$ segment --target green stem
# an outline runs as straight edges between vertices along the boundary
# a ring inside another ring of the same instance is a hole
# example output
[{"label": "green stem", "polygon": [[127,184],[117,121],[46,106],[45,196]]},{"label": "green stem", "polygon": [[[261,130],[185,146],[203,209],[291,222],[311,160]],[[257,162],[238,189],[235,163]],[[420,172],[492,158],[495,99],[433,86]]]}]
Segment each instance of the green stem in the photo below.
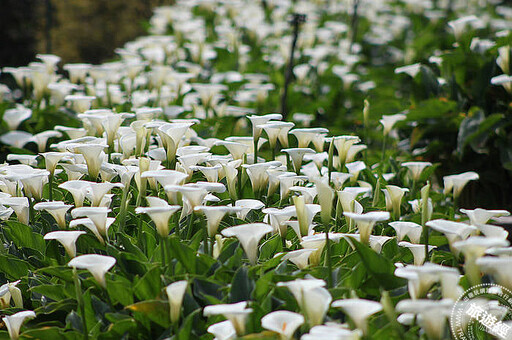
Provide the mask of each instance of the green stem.
[{"label": "green stem", "polygon": [[381,174],[385,172],[384,166],[384,162],[386,150],[387,139],[387,135],[384,135],[383,139],[382,150],[381,157],[381,161],[379,165],[380,172]]},{"label": "green stem", "polygon": [[195,214],[192,212],[190,217],[189,222],[187,233],[187,239],[191,239],[192,237],[192,233],[193,225]]},{"label": "green stem", "polygon": [[259,163],[258,162],[258,142],[259,138],[253,138],[254,142],[254,160],[253,164]]},{"label": "green stem", "polygon": [[81,290],[81,285],[79,277],[76,268],[73,268],[73,276],[78,307],[80,309],[80,313],[81,315],[84,339],[87,340],[88,338],[88,333],[86,319],[85,311],[85,307]]},{"label": "green stem", "polygon": [[51,173],[50,172],[49,179],[49,183],[48,181],[49,187],[49,201],[53,201],[53,179],[54,175]]},{"label": "green stem", "polygon": [[165,268],[166,266],[166,259],[165,261],[166,255],[166,238],[162,236],[161,235],[160,240],[161,256],[161,260],[162,268]]},{"label": "green stem", "polygon": [[326,264],[328,271],[327,283],[329,288],[333,288],[333,281],[332,274],[333,276],[332,269],[332,261],[331,256],[332,256],[330,247],[329,230],[328,225],[325,225],[326,247]]},{"label": "green stem", "polygon": [[127,197],[129,188],[128,184],[124,189],[123,187],[123,193],[121,201],[119,216],[119,232],[124,232],[125,225],[126,221],[126,209]]}]

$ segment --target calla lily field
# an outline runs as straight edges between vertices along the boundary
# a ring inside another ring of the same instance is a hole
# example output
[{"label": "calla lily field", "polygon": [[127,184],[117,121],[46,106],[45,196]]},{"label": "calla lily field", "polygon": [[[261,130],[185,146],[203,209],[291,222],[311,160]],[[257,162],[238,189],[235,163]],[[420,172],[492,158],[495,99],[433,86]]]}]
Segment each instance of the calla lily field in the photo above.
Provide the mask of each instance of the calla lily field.
[{"label": "calla lily field", "polygon": [[[512,164],[510,45],[512,37],[512,7],[501,1],[381,0],[252,1],[244,0],[184,0],[155,9],[148,25],[148,34],[115,49],[118,57],[99,65],[60,62],[59,56],[41,53],[29,66],[1,68],[13,82],[0,85],[0,139],[3,162],[0,166],[0,339],[7,339],[413,339],[454,339],[449,315],[462,294],[471,287],[486,283],[512,290],[512,254],[506,220],[509,214]],[[498,317],[502,332],[512,327],[511,317]]]}]

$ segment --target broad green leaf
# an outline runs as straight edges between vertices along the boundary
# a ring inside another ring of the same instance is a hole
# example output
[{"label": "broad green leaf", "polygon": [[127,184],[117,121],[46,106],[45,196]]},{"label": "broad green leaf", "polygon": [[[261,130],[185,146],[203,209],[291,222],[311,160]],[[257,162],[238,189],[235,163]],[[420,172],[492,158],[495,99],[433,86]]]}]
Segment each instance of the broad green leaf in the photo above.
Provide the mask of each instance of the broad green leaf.
[{"label": "broad green leaf", "polygon": [[159,294],[162,288],[161,279],[161,270],[159,266],[156,266],[151,269],[141,278],[135,284],[133,289],[136,296],[138,298],[141,300],[148,300],[155,299]]},{"label": "broad green leaf", "polygon": [[406,281],[400,278],[394,276],[395,267],[391,261],[374,251],[368,246],[364,245],[352,238],[350,239],[360,257],[362,262],[366,268],[371,278],[375,279],[380,286],[387,290],[394,289],[406,284]]},{"label": "broad green leaf", "polygon": [[131,312],[140,314],[152,321],[165,328],[169,327],[170,325],[169,305],[167,302],[156,300],[149,300],[140,302],[128,306],[125,308],[131,311]]},{"label": "broad green leaf", "polygon": [[248,273],[247,267],[243,266],[234,273],[233,279],[231,283],[230,296],[230,302],[232,303],[250,300],[252,292],[254,288],[254,281],[249,278]]},{"label": "broad green leaf", "polygon": [[33,231],[31,227],[16,221],[6,221],[7,226],[3,229],[7,238],[13,242],[17,247],[24,248],[30,248],[38,251],[42,254],[44,254],[46,245],[42,235],[37,233]]},{"label": "broad green leaf", "polygon": [[7,279],[14,281],[28,274],[29,267],[25,261],[20,260],[15,257],[8,255],[0,255],[0,264],[1,272],[6,275]]}]

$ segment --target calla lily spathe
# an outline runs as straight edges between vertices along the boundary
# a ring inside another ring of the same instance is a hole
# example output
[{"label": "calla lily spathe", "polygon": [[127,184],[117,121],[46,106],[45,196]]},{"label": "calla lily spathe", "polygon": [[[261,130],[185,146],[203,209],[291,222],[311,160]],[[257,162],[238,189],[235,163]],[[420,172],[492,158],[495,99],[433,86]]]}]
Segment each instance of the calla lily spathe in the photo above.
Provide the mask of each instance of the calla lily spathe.
[{"label": "calla lily spathe", "polygon": [[170,308],[170,318],[172,323],[179,321],[180,312],[183,301],[184,296],[188,285],[188,281],[182,280],[184,281],[178,281],[171,284],[166,287],[166,293],[168,297]]},{"label": "calla lily spathe", "polygon": [[22,325],[26,320],[31,319],[36,317],[36,314],[32,311],[22,311],[12,315],[3,317],[2,320],[6,327],[9,333],[10,338],[13,340],[17,340],[20,335],[20,330]]},{"label": "calla lily spathe", "polygon": [[221,231],[223,236],[228,237],[236,237],[239,241],[247,256],[251,264],[257,264],[257,258],[258,246],[259,242],[263,236],[273,231],[273,229],[270,225],[263,223],[251,223],[227,228]]},{"label": "calla lily spathe", "polygon": [[87,233],[84,231],[56,231],[48,233],[44,236],[44,240],[56,240],[63,245],[66,251],[71,258],[74,258],[76,255],[76,242],[79,236]]},{"label": "calla lily spathe", "polygon": [[281,339],[284,340],[292,339],[293,335],[297,329],[299,327],[303,324],[305,320],[303,316],[300,314],[288,311],[276,311],[268,314],[264,316],[261,320],[262,327],[269,330],[279,334]]},{"label": "calla lily spathe", "polygon": [[94,254],[86,254],[73,258],[70,262],[69,260],[68,266],[78,269],[87,269],[93,276],[96,280],[102,287],[106,288],[105,274],[115,265],[116,261],[114,257],[102,255]]},{"label": "calla lily spathe", "polygon": [[378,302],[362,299],[356,299],[352,298],[354,299],[337,300],[332,303],[332,307],[340,308],[349,316],[354,323],[357,328],[361,330],[364,334],[368,334],[368,330],[367,319],[372,315],[382,310],[382,305]]}]

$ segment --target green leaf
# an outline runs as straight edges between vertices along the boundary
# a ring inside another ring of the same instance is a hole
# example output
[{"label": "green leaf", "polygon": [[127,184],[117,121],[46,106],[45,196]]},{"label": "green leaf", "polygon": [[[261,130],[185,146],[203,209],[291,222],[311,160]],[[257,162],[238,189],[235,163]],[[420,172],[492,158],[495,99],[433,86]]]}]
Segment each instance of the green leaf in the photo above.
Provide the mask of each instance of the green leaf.
[{"label": "green leaf", "polygon": [[[189,340],[191,335],[193,331],[193,327],[197,329],[201,329],[198,324],[198,321],[201,319],[197,316],[200,316],[201,309],[198,309],[193,312],[186,316],[186,317],[182,324],[183,324],[179,331],[177,335],[178,340]],[[204,324],[200,326],[204,327]]]},{"label": "green leaf", "polygon": [[111,300],[114,304],[119,303],[125,306],[133,304],[133,297],[132,282],[124,277],[122,276],[114,274],[107,278],[107,292],[109,295]]},{"label": "green leaf", "polygon": [[385,289],[388,290],[394,289],[402,286],[406,284],[405,280],[394,276],[395,267],[392,262],[383,256],[377,253],[367,246],[362,244],[351,237],[351,241],[355,249],[360,256],[362,262],[366,268],[371,278],[375,279],[380,286]]},{"label": "green leaf", "polygon": [[169,304],[167,302],[156,300],[149,300],[140,302],[127,306],[126,309],[138,314],[142,315],[152,321],[165,328],[168,328],[170,325]]},{"label": "green leaf", "polygon": [[282,252],[283,248],[282,245],[282,241],[280,235],[276,234],[263,243],[260,248],[260,255],[259,257],[260,261],[264,261],[273,257],[276,253],[281,252]]},{"label": "green leaf", "polygon": [[7,255],[0,255],[0,264],[1,272],[6,275],[8,279],[13,281],[18,279],[27,275],[29,267],[25,261],[20,260],[13,256]]},{"label": "green leaf", "polygon": [[31,292],[40,294],[52,300],[57,301],[63,300],[69,298],[74,298],[75,296],[74,287],[70,286],[72,285],[67,286],[60,284],[53,284],[49,285],[42,285],[31,287],[30,290]]},{"label": "green leaf", "polygon": [[42,254],[44,254],[46,245],[42,235],[37,233],[33,231],[31,227],[19,222],[15,221],[6,221],[7,226],[4,229],[4,231],[6,238],[13,242],[17,247],[22,248],[30,248],[38,251]]},{"label": "green leaf", "polygon": [[138,280],[134,287],[134,292],[137,297],[141,300],[148,300],[156,298],[159,294],[162,288],[161,280],[160,278],[161,274],[161,270],[159,266],[156,266],[149,270],[142,278]]},{"label": "green leaf", "polygon": [[254,288],[254,281],[249,278],[248,273],[247,267],[243,266],[236,271],[231,284],[230,297],[230,302],[232,303],[244,301],[251,300],[251,295]]},{"label": "green leaf", "polygon": [[442,118],[450,112],[454,111],[457,107],[457,103],[453,101],[449,101],[441,100],[436,98],[423,101],[419,104],[417,108],[411,109],[407,116],[407,121],[421,121],[430,120],[436,118]]}]

